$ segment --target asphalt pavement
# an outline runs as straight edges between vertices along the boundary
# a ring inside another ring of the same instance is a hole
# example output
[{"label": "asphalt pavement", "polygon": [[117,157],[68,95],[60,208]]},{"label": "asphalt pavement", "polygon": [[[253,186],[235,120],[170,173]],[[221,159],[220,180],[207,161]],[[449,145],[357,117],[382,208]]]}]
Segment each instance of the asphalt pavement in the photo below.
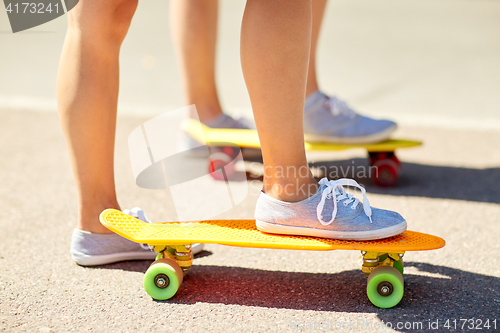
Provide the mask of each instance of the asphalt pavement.
[{"label": "asphalt pavement", "polygon": [[[76,191],[55,107],[55,72],[65,28],[64,17],[26,33],[12,34],[0,13],[0,154],[0,331],[11,332],[147,332],[209,331],[218,332],[342,331],[452,332],[461,331],[500,331],[500,186],[500,92],[499,1],[364,1],[335,1],[329,5],[320,50],[321,82],[328,92],[336,92],[370,115],[391,116],[401,123],[396,136],[424,141],[421,147],[398,151],[403,171],[399,186],[388,189],[375,188],[367,179],[359,179],[366,187],[372,206],[394,210],[406,217],[409,229],[441,236],[448,243],[443,249],[425,252],[408,252],[405,256],[405,295],[394,309],[375,308],[366,297],[366,278],[360,269],[359,253],[354,251],[315,252],[236,248],[208,244],[198,257],[176,296],[168,301],[152,301],[142,286],[143,275],[151,262],[131,261],[90,268],[76,265],[69,255],[70,236],[76,222]],[[182,106],[178,78],[168,35],[168,2],[142,2],[122,54],[123,70],[115,155],[117,194],[122,207],[141,206],[155,222],[175,219],[172,195],[168,190],[146,190],[135,185],[128,154],[128,134],[153,116]],[[240,1],[221,1],[220,63],[218,75],[223,102],[233,114],[251,115],[238,64],[237,31],[244,3]],[[219,218],[252,218],[261,182],[248,182],[248,197]],[[366,164],[365,152],[355,150],[324,155],[315,165],[342,166]],[[157,38],[142,38],[146,32],[166,37],[159,44]]]}]

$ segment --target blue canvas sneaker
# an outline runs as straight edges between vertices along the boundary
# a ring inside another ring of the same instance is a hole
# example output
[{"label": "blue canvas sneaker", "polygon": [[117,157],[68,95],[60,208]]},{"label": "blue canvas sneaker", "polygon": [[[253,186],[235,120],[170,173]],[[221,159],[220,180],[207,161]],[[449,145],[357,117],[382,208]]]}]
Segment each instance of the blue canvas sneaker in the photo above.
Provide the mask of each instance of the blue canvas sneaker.
[{"label": "blue canvas sneaker", "polygon": [[[326,238],[353,240],[371,240],[385,238],[400,234],[406,230],[407,224],[403,217],[395,212],[370,207],[365,190],[356,181],[349,179],[343,179],[329,181],[324,177],[319,183],[319,188],[317,193],[303,201],[290,203],[277,200],[261,192],[257,202],[255,215],[257,228],[261,231],[269,233],[311,236]],[[362,203],[351,194],[347,193],[343,186],[352,186],[361,190],[363,198]]]},{"label": "blue canvas sneaker", "polygon": [[318,91],[307,97],[304,115],[304,132],[306,141],[315,142],[323,142],[347,144],[363,144],[374,143],[387,140],[397,127],[394,122],[387,120],[378,120],[363,116],[358,114],[353,110],[343,101],[334,96],[329,97]]}]

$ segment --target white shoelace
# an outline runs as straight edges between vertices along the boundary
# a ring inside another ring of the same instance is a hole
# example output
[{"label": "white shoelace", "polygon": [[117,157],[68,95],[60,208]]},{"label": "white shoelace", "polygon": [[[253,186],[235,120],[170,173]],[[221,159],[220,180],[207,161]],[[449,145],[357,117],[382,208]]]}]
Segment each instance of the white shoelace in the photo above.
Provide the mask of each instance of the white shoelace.
[{"label": "white shoelace", "polygon": [[[341,178],[343,179],[328,181],[327,177],[320,180],[319,185],[325,185],[326,187],[323,191],[321,199],[317,207],[317,216],[320,223],[325,226],[331,224],[335,219],[338,209],[338,202],[345,199],[343,203],[346,206],[351,203],[352,203],[351,209],[356,209],[360,201],[351,194],[348,194],[342,186],[351,186],[359,188],[361,190],[363,197],[362,205],[365,213],[369,218],[372,224],[371,214],[372,215],[371,207],[367,198],[365,189],[355,181],[351,179]],[[326,199],[332,199],[334,206],[331,219],[330,221],[324,221],[322,214]]]},{"label": "white shoelace", "polygon": [[339,116],[339,115],[343,114],[351,118],[354,118],[356,114],[355,111],[350,108],[346,102],[340,99],[335,96],[331,96],[328,100],[327,102],[332,114],[335,116]]}]

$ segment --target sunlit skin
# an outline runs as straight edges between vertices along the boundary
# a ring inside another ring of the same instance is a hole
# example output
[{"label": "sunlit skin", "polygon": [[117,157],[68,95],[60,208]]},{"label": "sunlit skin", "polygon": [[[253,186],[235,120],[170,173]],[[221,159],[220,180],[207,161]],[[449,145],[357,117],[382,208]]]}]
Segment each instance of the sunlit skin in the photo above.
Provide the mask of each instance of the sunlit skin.
[{"label": "sunlit skin", "polygon": [[[196,104],[199,120],[206,121],[215,118],[222,113],[215,78],[215,61],[218,13],[218,0],[170,0],[170,17],[172,37],[180,68],[184,89],[185,100],[186,105]],[[306,96],[318,90],[318,85],[316,73],[316,55],[317,43],[326,5],[326,0],[312,0],[312,28],[310,54],[306,90]]]},{"label": "sunlit skin", "polygon": [[[99,223],[98,216],[105,208],[120,209],[116,196],[113,167],[113,159],[118,93],[119,61],[120,47],[126,35],[137,6],[137,0],[122,0],[88,1],[82,0],[68,15],[68,30],[60,61],[57,84],[59,116],[65,137],[78,192],[78,216],[77,229],[98,233],[110,233]],[[301,168],[307,167],[303,138],[303,112],[305,95],[317,89],[314,58],[314,53],[325,2],[314,0],[313,7],[310,0],[287,1],[247,0],[241,34],[241,57],[243,73],[250,97],[260,139],[265,167],[271,170],[282,166]],[[217,14],[216,3],[207,2],[204,15],[200,14],[199,25],[189,25],[190,29],[204,29],[206,35],[198,34],[187,31],[185,17],[172,21],[178,51],[180,55],[188,104],[197,103],[201,119],[208,119],[220,114],[213,72],[213,60]],[[304,177],[274,177],[272,172],[264,178],[263,189],[267,194],[278,199],[291,202],[306,199],[310,195],[292,190],[296,187],[305,186],[314,191],[318,185],[310,173]],[[188,73],[191,62],[206,66],[201,77],[193,78],[193,73]],[[207,55],[205,59],[195,56],[204,52],[189,52],[194,45],[204,47]],[[191,38],[199,38],[205,41],[199,44]],[[183,58],[186,51],[194,56]],[[197,95],[201,86],[204,93]],[[287,184],[287,193],[281,190]],[[316,19],[312,25],[312,15]],[[183,6],[178,3],[171,6]],[[191,40],[192,45],[186,43]]]}]

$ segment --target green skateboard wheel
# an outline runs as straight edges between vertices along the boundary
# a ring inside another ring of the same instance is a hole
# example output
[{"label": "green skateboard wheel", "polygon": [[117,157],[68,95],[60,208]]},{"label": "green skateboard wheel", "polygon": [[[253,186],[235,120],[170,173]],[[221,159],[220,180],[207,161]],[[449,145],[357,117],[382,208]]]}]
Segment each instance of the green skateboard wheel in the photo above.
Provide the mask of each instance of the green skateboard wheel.
[{"label": "green skateboard wheel", "polygon": [[389,308],[393,307],[399,303],[403,296],[404,290],[404,283],[402,275],[396,268],[388,266],[380,266],[372,271],[368,278],[367,291],[367,295],[370,301],[376,306],[382,308]]},{"label": "green skateboard wheel", "polygon": [[169,299],[175,295],[183,280],[183,275],[182,270],[178,264],[174,260],[168,259],[161,259],[154,262],[147,270],[144,277],[144,287],[146,291],[153,299],[160,300],[165,300]]}]

